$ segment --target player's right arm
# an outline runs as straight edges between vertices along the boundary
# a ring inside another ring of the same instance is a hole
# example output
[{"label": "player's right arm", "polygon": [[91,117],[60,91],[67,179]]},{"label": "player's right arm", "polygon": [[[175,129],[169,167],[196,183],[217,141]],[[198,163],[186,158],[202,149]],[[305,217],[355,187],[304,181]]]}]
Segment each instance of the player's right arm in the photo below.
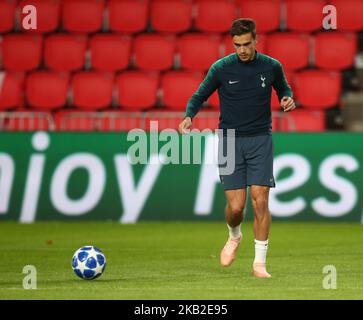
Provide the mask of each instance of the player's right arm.
[{"label": "player's right arm", "polygon": [[191,97],[188,102],[185,116],[183,120],[179,126],[179,132],[183,134],[188,133],[190,128],[192,125],[192,121],[202,106],[204,101],[206,101],[219,86],[220,84],[217,71],[216,62],[210,68],[204,80],[200,85],[198,89]]}]

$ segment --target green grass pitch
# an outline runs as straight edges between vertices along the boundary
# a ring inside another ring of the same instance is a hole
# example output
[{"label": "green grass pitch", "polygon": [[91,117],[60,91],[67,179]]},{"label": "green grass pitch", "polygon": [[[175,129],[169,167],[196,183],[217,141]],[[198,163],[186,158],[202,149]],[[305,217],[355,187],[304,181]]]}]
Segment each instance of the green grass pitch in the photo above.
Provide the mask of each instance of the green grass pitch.
[{"label": "green grass pitch", "polygon": [[[123,225],[107,222],[60,223],[56,222],[49,223],[41,222],[30,225],[23,225],[3,221],[0,225],[0,299],[200,299],[363,299],[363,255],[361,254],[363,245],[363,226],[357,224],[291,223],[281,223],[273,222],[271,231],[268,258],[268,269],[274,278],[268,279],[257,279],[251,276],[251,266],[254,254],[252,223],[243,224],[244,239],[239,250],[238,258],[230,268],[222,268],[219,264],[219,253],[225,242],[227,235],[226,225],[222,223],[141,223],[134,225]],[[105,272],[99,279],[91,281],[79,279],[71,270],[71,259],[75,250],[84,245],[96,245],[106,254],[107,264]],[[22,283],[25,276],[22,272],[25,265],[34,265],[37,270],[37,290],[24,290]],[[334,265],[337,272],[337,289],[323,289],[323,279],[330,274],[322,273],[325,265]]]}]

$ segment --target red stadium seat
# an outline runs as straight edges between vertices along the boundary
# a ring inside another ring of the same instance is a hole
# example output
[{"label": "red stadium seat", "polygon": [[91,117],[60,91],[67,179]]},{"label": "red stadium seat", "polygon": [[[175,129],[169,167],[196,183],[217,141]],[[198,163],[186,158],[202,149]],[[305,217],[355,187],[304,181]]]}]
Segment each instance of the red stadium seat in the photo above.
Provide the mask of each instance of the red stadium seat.
[{"label": "red stadium seat", "polygon": [[[78,111],[72,110],[61,110],[53,113],[54,120],[55,122],[56,130],[61,131],[95,131],[95,123],[94,119],[83,115]],[[82,112],[83,114],[87,112]]]},{"label": "red stadium seat", "polygon": [[[224,54],[227,55],[231,54],[236,52],[236,49],[234,47],[232,39],[230,35],[228,33],[224,38]],[[256,50],[261,53],[266,53],[266,46],[267,36],[262,34],[257,34],[257,38]]]},{"label": "red stadium seat", "polygon": [[180,119],[184,116],[181,114],[177,116],[176,116],[168,110],[164,108],[156,111],[155,112],[151,111],[146,113],[143,120],[144,120],[145,128],[146,131],[159,131],[172,129],[173,130],[177,130],[180,122]]},{"label": "red stadium seat", "polygon": [[103,0],[66,0],[63,4],[63,25],[64,29],[70,32],[81,33],[90,33],[100,31],[102,27],[103,22],[104,2]]},{"label": "red stadium seat", "polygon": [[363,8],[363,1],[359,0],[333,0],[328,3],[336,7],[337,15],[337,27],[339,31],[363,31],[363,20],[362,16]]},{"label": "red stadium seat", "polygon": [[258,34],[256,40],[257,38],[256,50],[263,54],[267,53],[266,52],[266,48],[267,36],[268,35]]},{"label": "red stadium seat", "polygon": [[219,125],[219,112],[214,111],[210,113],[210,110],[201,109],[193,120],[192,129],[204,130],[207,129],[215,130],[218,129]]},{"label": "red stadium seat", "polygon": [[326,0],[287,0],[286,5],[286,28],[292,31],[307,32],[311,32],[319,30],[322,28],[322,23],[324,16],[323,12],[323,8],[326,4]]},{"label": "red stadium seat", "polygon": [[256,25],[257,33],[264,33],[274,31],[280,28],[280,23],[281,14],[280,9],[280,0],[240,0],[241,17],[245,17],[252,18],[256,21]]},{"label": "red stadium seat", "polygon": [[218,90],[216,90],[209,98],[207,101],[209,106],[213,108],[218,109],[220,105],[219,95],[218,94]]},{"label": "red stadium seat", "polygon": [[134,43],[134,51],[136,67],[143,70],[150,71],[160,71],[170,69],[174,66],[174,57],[176,49],[175,46],[175,38],[172,36],[153,35],[147,34],[142,34],[135,38]]},{"label": "red stadium seat", "polygon": [[119,102],[120,106],[129,109],[137,110],[141,110],[151,108],[156,104],[157,100],[157,95],[159,80],[158,73],[147,73],[135,71],[130,71],[122,73],[117,77],[116,81],[116,85],[118,90],[118,94]]},{"label": "red stadium seat", "polygon": [[45,49],[44,54],[45,64],[47,67],[56,71],[65,71],[65,72],[78,70],[83,68],[85,63],[85,56],[87,44],[87,40],[85,36],[79,35],[55,34],[48,37],[45,41]]},{"label": "red stadium seat", "polygon": [[272,113],[271,119],[272,121],[272,131],[274,132],[278,131],[279,127],[278,129],[279,125],[280,113]]},{"label": "red stadium seat", "polygon": [[91,60],[92,68],[97,70],[104,71],[108,71],[112,72],[122,70],[127,68],[129,64],[131,51],[131,38],[127,36],[116,35],[112,34],[96,34],[90,41],[91,56]]},{"label": "red stadium seat", "polygon": [[322,132],[326,130],[325,114],[323,110],[307,110],[299,108],[291,112],[286,113],[282,114],[282,118],[280,119],[279,126],[279,130],[285,132],[292,132],[290,131],[297,132]]},{"label": "red stadium seat", "polygon": [[0,110],[4,110],[13,109],[21,106],[22,102],[22,90],[23,74],[12,73],[6,72],[0,72]]},{"label": "red stadium seat", "polygon": [[213,1],[199,1],[197,4],[197,14],[195,22],[195,26],[197,30],[204,32],[228,32],[230,28],[232,21],[236,19],[237,17],[236,7],[234,3],[230,2],[211,0]]},{"label": "red stadium seat", "polygon": [[0,4],[0,33],[5,33],[13,30],[15,18],[16,2],[15,0],[11,0],[9,1],[1,1]]},{"label": "red stadium seat", "polygon": [[178,44],[179,46],[178,50],[180,54],[181,63],[181,67],[188,70],[197,71],[204,71],[208,69],[214,62],[220,58],[220,43],[219,38],[203,34],[185,34],[179,38]]},{"label": "red stadium seat", "polygon": [[342,70],[353,66],[355,57],[357,52],[357,35],[353,33],[322,32],[315,36],[315,54],[314,58],[316,66],[323,69],[338,70]]},{"label": "red stadium seat", "polygon": [[33,108],[40,110],[41,109],[50,110],[58,108],[65,106],[67,101],[68,81],[68,75],[42,71],[40,72],[33,73],[27,77],[26,84],[26,96],[28,105]]},{"label": "red stadium seat", "polygon": [[108,107],[112,104],[113,82],[113,76],[109,74],[100,73],[96,72],[82,72],[75,74],[72,80],[73,104],[75,107],[86,110],[95,110]]},{"label": "red stadium seat", "polygon": [[42,39],[40,36],[30,35],[14,34],[10,34],[5,36],[4,35],[2,47],[3,55],[3,65],[4,69],[11,71],[29,71],[38,68],[41,60],[42,50]]},{"label": "red stadium seat", "polygon": [[140,112],[131,111],[131,112],[112,109],[113,110],[105,110],[101,119],[97,125],[98,127],[97,129],[101,131],[128,131],[136,128],[140,128],[142,126],[144,113]]},{"label": "red stadium seat", "polygon": [[[176,131],[180,123],[180,119],[184,116],[184,112],[171,113],[168,109],[160,110],[146,113],[144,118],[145,122],[146,131],[150,131],[153,130],[158,129],[158,131],[170,129]],[[201,110],[198,114],[193,120],[193,124],[192,129],[198,129],[200,130],[209,129],[213,130],[218,128],[219,118],[219,113],[215,111],[211,112],[206,110]],[[157,121],[157,127],[153,124],[150,123]]]},{"label": "red stadium seat", "polygon": [[309,60],[310,49],[309,44],[309,37],[303,34],[287,33],[275,33],[268,36],[266,47],[266,51],[268,55],[280,61],[283,66],[285,70],[295,70],[303,68],[309,65]]},{"label": "red stadium seat", "polygon": [[309,108],[324,109],[336,106],[339,102],[341,91],[341,74],[337,72],[330,72],[318,70],[307,70],[296,74],[294,80],[296,99],[305,107]]},{"label": "red stadium seat", "polygon": [[124,1],[116,0],[110,0],[108,4],[109,18],[109,28],[111,31],[125,33],[132,33],[141,32],[145,30],[147,26],[148,18],[148,0],[122,0]]},{"label": "red stadium seat", "polygon": [[24,111],[26,112],[13,112],[9,114],[1,128],[2,130],[23,132],[28,131],[45,131],[54,130],[53,119],[50,112],[33,112],[35,111],[30,112]]},{"label": "red stadium seat", "polygon": [[106,110],[97,113],[93,112],[89,113],[84,111],[81,112],[73,110],[62,110],[54,113],[54,118],[57,130],[62,131],[102,131],[100,132],[109,131],[128,131],[136,128],[140,128],[141,123],[143,120],[141,113],[131,112],[133,113],[116,111],[114,109]]},{"label": "red stadium seat", "polygon": [[35,6],[37,15],[37,29],[25,30],[23,27],[22,23],[20,23],[22,31],[33,33],[47,33],[55,31],[58,27],[60,22],[60,0],[31,0],[33,1],[25,0],[21,0],[18,6],[19,10],[18,11],[20,15],[20,22],[28,15],[22,13],[22,9],[27,5],[31,5]]},{"label": "red stadium seat", "polygon": [[[280,102],[274,89],[272,90],[271,101],[271,109],[280,111],[281,109]],[[293,94],[295,94],[294,91],[295,91],[294,84],[293,80],[294,82],[295,73],[294,73],[290,71],[284,71],[286,78],[286,79],[292,90]]]},{"label": "red stadium seat", "polygon": [[203,75],[198,72],[176,71],[171,71],[166,73],[162,76],[161,83],[162,90],[163,94],[163,103],[166,107],[171,109],[185,111],[186,106],[188,101],[192,95],[198,88],[203,79]]},{"label": "red stadium seat", "polygon": [[152,27],[155,31],[162,32],[176,33],[183,32],[187,31],[191,26],[192,22],[192,2],[187,0],[188,1],[180,0],[156,0],[151,3],[151,23]]},{"label": "red stadium seat", "polygon": [[[81,132],[85,131],[87,132],[92,131],[96,131],[95,121],[94,117],[89,117],[87,112],[71,109],[65,109],[67,110],[62,109],[53,113],[54,120],[57,131],[66,131]],[[91,113],[94,114],[94,112]]]},{"label": "red stadium seat", "polygon": [[276,93],[273,89],[272,91],[271,98],[271,109],[274,110],[280,111],[281,110],[280,103],[280,102]]}]

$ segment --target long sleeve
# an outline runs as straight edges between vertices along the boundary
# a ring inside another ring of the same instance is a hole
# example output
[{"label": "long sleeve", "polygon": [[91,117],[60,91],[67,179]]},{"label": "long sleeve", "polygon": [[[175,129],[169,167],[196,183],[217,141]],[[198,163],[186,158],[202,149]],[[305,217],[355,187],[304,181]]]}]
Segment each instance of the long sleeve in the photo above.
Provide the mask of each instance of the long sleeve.
[{"label": "long sleeve", "polygon": [[202,106],[203,102],[207,100],[209,97],[220,85],[218,77],[216,63],[214,63],[210,68],[206,76],[196,92],[192,95],[188,102],[186,110],[186,116],[193,118],[198,112]]},{"label": "long sleeve", "polygon": [[288,83],[285,76],[282,65],[278,62],[275,66],[275,79],[272,85],[275,90],[280,101],[284,96],[293,97],[293,94],[291,88]]}]

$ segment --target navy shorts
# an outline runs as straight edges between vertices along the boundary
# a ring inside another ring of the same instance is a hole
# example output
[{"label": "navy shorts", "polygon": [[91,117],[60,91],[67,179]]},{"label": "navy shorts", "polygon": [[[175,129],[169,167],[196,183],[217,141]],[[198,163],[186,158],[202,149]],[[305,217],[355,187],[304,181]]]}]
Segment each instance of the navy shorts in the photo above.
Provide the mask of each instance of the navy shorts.
[{"label": "navy shorts", "polygon": [[[219,136],[219,170],[221,183],[223,184],[224,190],[241,189],[247,188],[247,186],[256,185],[275,187],[275,182],[273,174],[273,143],[271,135],[261,135],[259,136],[250,136],[244,137],[238,136],[234,137],[235,143],[229,146],[231,151],[234,145],[234,155],[229,156],[227,152],[227,139],[232,139],[228,136]],[[226,171],[220,170],[225,167],[226,167],[225,160],[233,162],[234,157],[234,164],[233,171],[226,174]],[[220,159],[221,155],[224,157],[224,161]]]}]

